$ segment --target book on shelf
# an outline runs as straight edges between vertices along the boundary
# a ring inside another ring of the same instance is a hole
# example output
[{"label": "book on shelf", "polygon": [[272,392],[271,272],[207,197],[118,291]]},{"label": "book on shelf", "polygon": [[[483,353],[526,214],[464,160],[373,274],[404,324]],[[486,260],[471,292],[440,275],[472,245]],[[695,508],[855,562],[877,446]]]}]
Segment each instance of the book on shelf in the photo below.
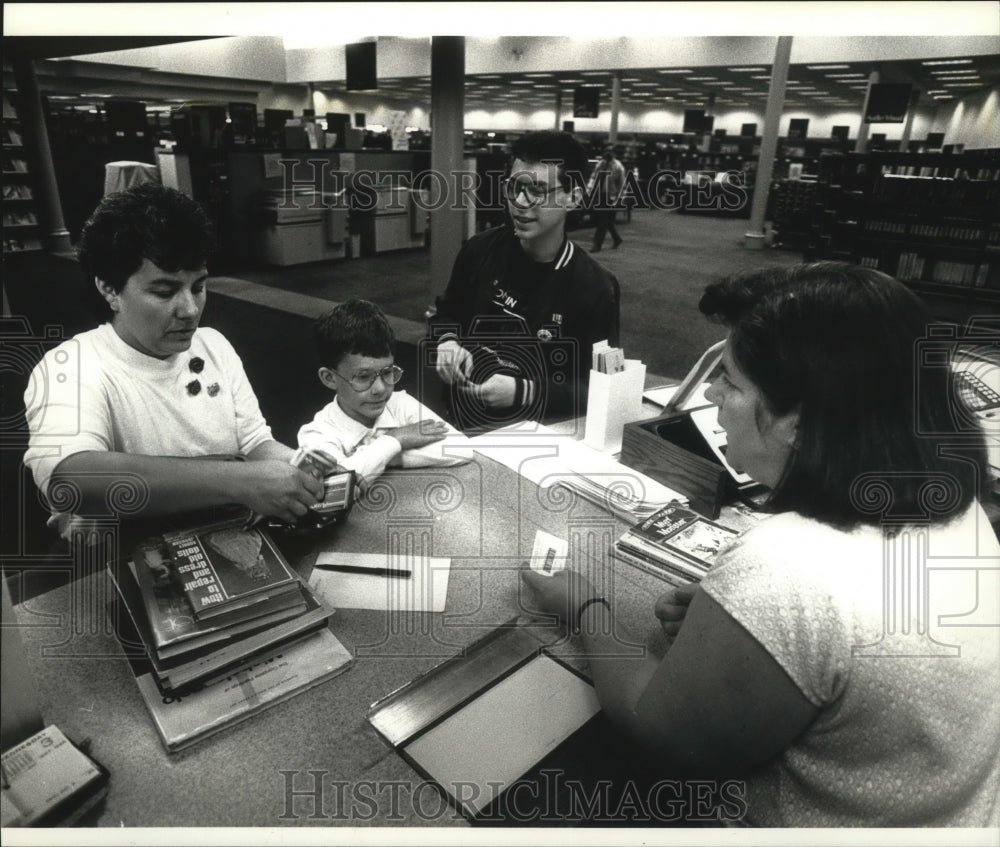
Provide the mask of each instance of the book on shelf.
[{"label": "book on shelf", "polygon": [[[301,598],[290,592],[289,596],[274,598],[245,609],[237,610],[238,620],[232,617],[201,620],[196,618],[186,596],[170,571],[169,560],[163,552],[162,543],[151,540],[138,545],[133,555],[134,574],[139,588],[146,619],[149,623],[152,643],[160,658],[170,658],[258,630],[293,616],[301,611]],[[119,563],[119,573],[125,563]]]},{"label": "book on shelf", "polygon": [[300,585],[299,602],[286,618],[267,622],[253,632],[238,632],[193,650],[165,656],[156,648],[148,620],[145,615],[140,589],[134,578],[134,565],[130,562],[127,567],[110,570],[119,600],[118,633],[123,645],[142,645],[149,668],[164,691],[179,691],[201,683],[213,675],[226,671],[284,641],[298,637],[325,626],[333,612],[325,608],[307,585]]},{"label": "book on shelf", "polygon": [[351,654],[329,630],[324,628],[298,640],[281,646],[183,696],[163,694],[151,673],[142,673],[136,676],[138,688],[164,746],[168,752],[181,750],[225,728],[229,727],[333,678],[348,669],[354,663]]},{"label": "book on shelf", "polygon": [[179,581],[197,620],[207,620],[232,610],[256,604],[277,593],[293,589],[298,578],[266,532],[256,528],[245,529],[245,518],[164,534],[163,538],[170,558],[172,572]]},{"label": "book on shelf", "polygon": [[697,581],[710,569],[716,558],[740,533],[679,504],[669,504],[650,517],[634,525],[619,538],[615,546],[617,550],[654,562],[661,562],[674,572]]}]

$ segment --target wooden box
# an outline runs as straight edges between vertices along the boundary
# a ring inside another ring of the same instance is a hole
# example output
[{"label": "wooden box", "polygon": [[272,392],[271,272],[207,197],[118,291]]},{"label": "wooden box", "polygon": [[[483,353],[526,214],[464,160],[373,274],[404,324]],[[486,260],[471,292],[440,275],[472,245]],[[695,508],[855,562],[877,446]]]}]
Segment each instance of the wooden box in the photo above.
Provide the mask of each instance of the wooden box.
[{"label": "wooden box", "polygon": [[727,471],[714,456],[687,412],[672,412],[656,418],[625,424],[621,454],[621,463],[639,471],[687,496],[693,509],[712,519],[719,517],[722,506],[735,484]]}]

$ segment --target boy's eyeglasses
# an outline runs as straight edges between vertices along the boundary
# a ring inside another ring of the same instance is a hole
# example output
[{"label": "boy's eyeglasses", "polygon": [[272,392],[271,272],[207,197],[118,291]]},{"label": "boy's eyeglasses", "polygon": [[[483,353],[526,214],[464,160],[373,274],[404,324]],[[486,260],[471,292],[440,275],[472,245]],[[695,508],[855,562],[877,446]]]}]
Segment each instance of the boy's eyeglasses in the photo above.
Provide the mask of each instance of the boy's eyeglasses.
[{"label": "boy's eyeglasses", "polygon": [[[504,180],[504,188],[506,199],[516,207],[526,209],[544,201],[549,195],[559,190],[561,186],[548,187],[543,183],[538,183],[529,179],[512,177]],[[519,197],[523,194],[526,202],[519,202]]]},{"label": "boy's eyeglasses", "polygon": [[356,374],[352,377],[348,377],[334,370],[333,372],[349,383],[356,392],[363,392],[369,390],[377,378],[381,378],[385,385],[393,386],[399,382],[404,372],[400,366],[390,365],[378,371]]}]

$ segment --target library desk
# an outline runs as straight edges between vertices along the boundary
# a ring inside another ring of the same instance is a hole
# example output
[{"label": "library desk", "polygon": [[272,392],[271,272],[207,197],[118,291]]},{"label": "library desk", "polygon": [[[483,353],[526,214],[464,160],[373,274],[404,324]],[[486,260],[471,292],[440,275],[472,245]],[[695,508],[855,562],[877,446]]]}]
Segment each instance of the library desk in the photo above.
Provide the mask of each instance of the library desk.
[{"label": "library desk", "polygon": [[[114,589],[98,565],[90,576],[23,602],[15,610],[46,723],[55,723],[74,741],[89,739],[91,755],[111,770],[110,792],[96,822],[103,826],[462,825],[466,824],[375,731],[365,718],[370,705],[517,616],[529,615],[531,594],[523,590],[517,572],[530,554],[538,528],[569,539],[575,567],[603,574],[603,553],[626,527],[621,521],[558,485],[542,490],[499,463],[477,454],[474,461],[456,468],[388,471],[356,506],[346,522],[290,558],[307,579],[319,549],[372,553],[402,544],[452,561],[445,612],[389,616],[385,612],[339,609],[330,620],[330,628],[355,658],[355,665],[339,676],[171,755],[165,751],[116,640],[108,604]],[[622,567],[607,573],[605,587],[622,621],[633,621],[636,632],[654,630],[653,601],[666,585],[641,571]],[[552,627],[555,650],[571,657],[579,647]],[[311,789],[320,791],[320,801],[301,795]],[[362,785],[361,799],[351,799]]]}]

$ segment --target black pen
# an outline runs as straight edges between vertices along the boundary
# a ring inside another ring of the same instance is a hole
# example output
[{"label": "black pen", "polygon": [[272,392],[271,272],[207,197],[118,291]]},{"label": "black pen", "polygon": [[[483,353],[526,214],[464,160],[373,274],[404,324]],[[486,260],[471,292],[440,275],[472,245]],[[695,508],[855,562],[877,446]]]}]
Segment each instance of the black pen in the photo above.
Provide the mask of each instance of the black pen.
[{"label": "black pen", "polygon": [[340,564],[317,563],[314,567],[319,569],[346,573],[379,576],[390,578],[409,579],[412,575],[412,571],[407,569],[385,568],[373,568]]}]

